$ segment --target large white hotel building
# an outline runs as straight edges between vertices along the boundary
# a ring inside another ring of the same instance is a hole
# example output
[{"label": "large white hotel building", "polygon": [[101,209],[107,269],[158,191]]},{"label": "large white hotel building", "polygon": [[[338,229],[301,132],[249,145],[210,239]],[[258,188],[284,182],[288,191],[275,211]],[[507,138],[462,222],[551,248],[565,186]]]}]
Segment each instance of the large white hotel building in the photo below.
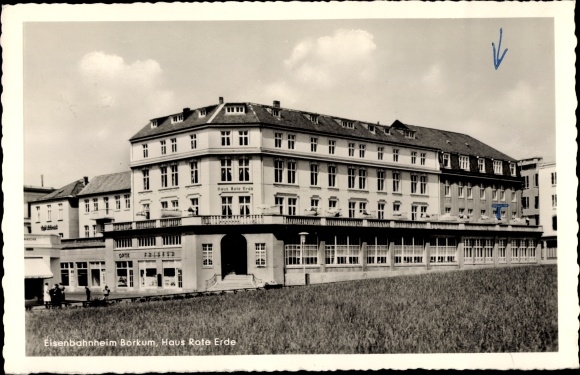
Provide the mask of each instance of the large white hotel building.
[{"label": "large white hotel building", "polygon": [[[516,160],[467,135],[397,122],[387,125],[283,108],[277,100],[272,105],[224,102],[221,97],[217,104],[152,119],[130,139],[131,172],[96,177],[75,196],[78,201],[78,238],[63,237],[58,270],[52,272],[72,290],[86,286],[100,288],[106,283],[114,292],[201,291],[223,287],[228,282],[260,286],[266,284],[291,285],[376,277],[421,270],[507,265],[539,262],[542,228],[522,221],[522,180]],[[46,205],[56,206],[59,202],[41,199],[32,203],[32,228],[54,228],[45,222]],[[47,229],[43,234],[58,234]]]}]

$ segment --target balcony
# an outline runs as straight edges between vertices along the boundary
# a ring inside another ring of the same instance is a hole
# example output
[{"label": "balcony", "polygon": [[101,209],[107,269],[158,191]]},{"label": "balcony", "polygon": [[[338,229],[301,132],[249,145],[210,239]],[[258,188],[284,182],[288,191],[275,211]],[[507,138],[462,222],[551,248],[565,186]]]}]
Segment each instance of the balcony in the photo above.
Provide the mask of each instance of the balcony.
[{"label": "balcony", "polygon": [[533,232],[542,233],[542,227],[530,225],[502,224],[469,222],[453,222],[421,219],[420,221],[387,219],[352,218],[312,216],[259,215],[241,215],[221,216],[217,215],[207,216],[192,216],[176,218],[167,218],[117,223],[107,223],[103,226],[105,232],[137,230],[189,226],[241,225],[285,225],[308,226],[356,227],[437,230],[459,230],[513,232]]},{"label": "balcony", "polygon": [[105,247],[105,237],[87,237],[89,238],[61,239],[62,249],[68,249],[72,248],[76,249],[81,248],[94,248]]},{"label": "balcony", "polygon": [[101,209],[103,210],[91,211],[90,214],[89,218],[92,220],[114,220],[114,214],[112,209]]}]

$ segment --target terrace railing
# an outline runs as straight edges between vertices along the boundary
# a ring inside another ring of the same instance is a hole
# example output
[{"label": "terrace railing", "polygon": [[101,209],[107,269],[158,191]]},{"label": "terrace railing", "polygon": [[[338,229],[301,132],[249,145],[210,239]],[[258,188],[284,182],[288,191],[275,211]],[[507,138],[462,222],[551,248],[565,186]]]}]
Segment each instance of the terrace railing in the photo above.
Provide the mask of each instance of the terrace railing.
[{"label": "terrace railing", "polygon": [[136,226],[136,229],[151,229],[156,227],[156,220],[147,220],[143,221],[139,221],[135,222]]},{"label": "terrace railing", "polygon": [[172,227],[181,226],[181,218],[169,218],[165,219],[160,219],[160,227]]},{"label": "terrace railing", "polygon": [[317,217],[311,217],[292,216],[288,216],[284,217],[284,224],[299,225],[321,225],[321,218]]},{"label": "terrace railing", "polygon": [[202,216],[202,224],[207,225],[227,225],[250,224],[263,224],[263,215],[233,215],[229,216]]}]

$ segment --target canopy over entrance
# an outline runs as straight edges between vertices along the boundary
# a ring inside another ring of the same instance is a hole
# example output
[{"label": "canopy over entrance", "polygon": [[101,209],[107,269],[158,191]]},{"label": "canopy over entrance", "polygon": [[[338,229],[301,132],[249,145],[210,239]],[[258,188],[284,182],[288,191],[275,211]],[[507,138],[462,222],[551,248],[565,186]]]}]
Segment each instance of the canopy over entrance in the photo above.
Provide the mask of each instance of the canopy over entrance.
[{"label": "canopy over entrance", "polygon": [[39,279],[52,278],[53,274],[50,269],[41,258],[25,258],[25,279]]}]

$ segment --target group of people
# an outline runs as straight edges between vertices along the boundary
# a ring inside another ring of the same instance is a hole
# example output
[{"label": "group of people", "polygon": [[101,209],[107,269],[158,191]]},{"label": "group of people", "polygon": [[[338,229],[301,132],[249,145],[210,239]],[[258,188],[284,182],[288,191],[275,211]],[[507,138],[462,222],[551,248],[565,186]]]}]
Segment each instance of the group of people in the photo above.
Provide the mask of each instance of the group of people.
[{"label": "group of people", "polygon": [[[107,285],[104,289],[103,292],[103,299],[107,301],[110,293],[110,290]],[[85,290],[87,301],[91,301],[91,291],[89,287],[87,286],[85,286]]]},{"label": "group of people", "polygon": [[53,288],[50,288],[48,283],[45,283],[44,290],[43,300],[46,308],[55,307],[62,308],[62,304],[65,300],[65,289],[64,285],[60,284],[55,284]]}]

